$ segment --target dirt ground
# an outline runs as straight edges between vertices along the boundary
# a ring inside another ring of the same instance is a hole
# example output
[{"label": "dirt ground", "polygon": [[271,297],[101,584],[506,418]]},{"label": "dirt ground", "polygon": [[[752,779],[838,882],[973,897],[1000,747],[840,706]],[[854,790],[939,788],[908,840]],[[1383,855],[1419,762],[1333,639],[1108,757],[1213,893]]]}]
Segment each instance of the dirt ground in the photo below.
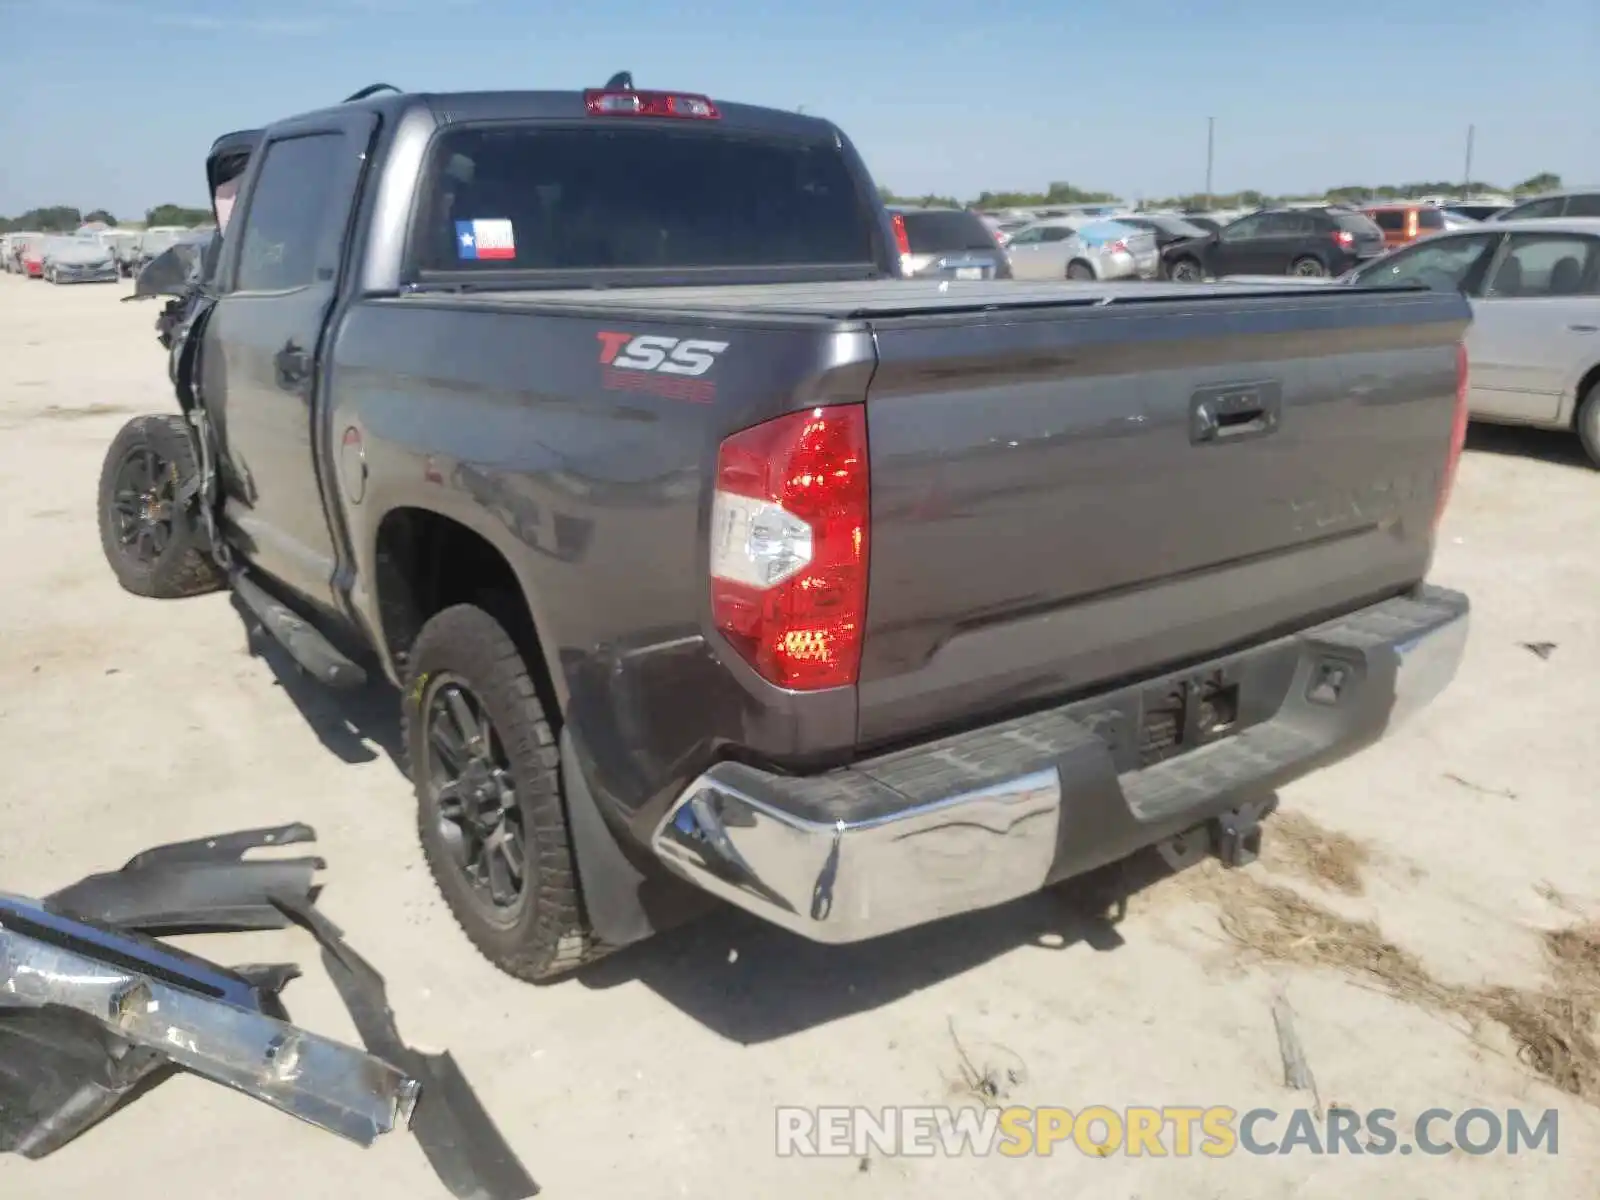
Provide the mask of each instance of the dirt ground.
[{"label": "dirt ground", "polygon": [[[730,913],[622,954],[577,978],[539,989],[500,976],[469,948],[435,896],[414,840],[410,789],[395,764],[394,696],[383,691],[335,699],[249,651],[241,624],[225,596],[162,604],[122,594],[101,560],[92,501],[103,449],[129,414],[173,410],[149,304],[118,304],[125,286],[60,287],[0,275],[0,763],[0,889],[37,895],[159,842],[298,819],[314,824],[329,865],[321,906],[386,975],[404,1034],[419,1047],[451,1049],[548,1197],[677,1196],[1270,1197],[1587,1196],[1600,1169],[1600,1116],[1585,1025],[1597,982],[1567,952],[1596,944],[1571,930],[1600,915],[1600,823],[1595,820],[1600,658],[1600,481],[1569,438],[1475,429],[1443,535],[1433,578],[1472,594],[1475,624],[1461,677],[1427,713],[1377,748],[1287,788],[1262,862],[1239,873],[1204,868],[1134,893],[1119,923],[1060,893],[851,949],[818,948]],[[1021,1063],[1006,1099],[1036,1105],[1212,1105],[1286,1110],[1309,1099],[1284,1088],[1271,1001],[1285,992],[1323,1104],[1415,1114],[1429,1108],[1560,1109],[1558,1156],[1105,1158],[1058,1150],[1050,1159],[776,1157],[774,1105],[964,1103],[953,1024],[973,1065]],[[443,1195],[413,1140],[397,1134],[364,1152],[212,1084],[178,1077],[46,1161],[0,1160],[0,1195],[85,1196],[114,1180],[123,1198],[226,1193],[236,1200]],[[297,1020],[340,1037],[355,1038],[307,940],[289,932],[191,941],[228,961],[300,960],[308,970],[284,995]]]}]

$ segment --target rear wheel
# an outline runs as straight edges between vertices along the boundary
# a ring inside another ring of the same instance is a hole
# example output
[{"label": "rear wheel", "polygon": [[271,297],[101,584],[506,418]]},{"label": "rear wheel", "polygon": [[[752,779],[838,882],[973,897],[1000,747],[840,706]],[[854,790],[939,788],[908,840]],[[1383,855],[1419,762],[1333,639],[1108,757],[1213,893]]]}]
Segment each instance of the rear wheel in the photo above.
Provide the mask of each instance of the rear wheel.
[{"label": "rear wheel", "polygon": [[1096,276],[1092,267],[1088,264],[1079,260],[1074,260],[1067,265],[1066,276],[1068,280],[1080,282],[1090,282],[1095,280]]},{"label": "rear wheel", "polygon": [[1576,428],[1582,444],[1591,461],[1595,466],[1600,467],[1600,381],[1589,389],[1578,410],[1576,417]]},{"label": "rear wheel", "polygon": [[136,417],[125,424],[105,454],[98,488],[98,517],[103,553],[122,588],[136,595],[164,599],[180,598],[217,590],[225,582],[222,571],[209,553],[209,544],[192,501],[184,498],[193,492],[198,475],[191,438],[181,417],[169,415]]},{"label": "rear wheel", "polygon": [[1199,262],[1192,258],[1184,257],[1176,260],[1170,265],[1169,272],[1170,277],[1173,281],[1189,283],[1197,283],[1203,280],[1203,272]]},{"label": "rear wheel", "polygon": [[1328,269],[1318,258],[1308,256],[1296,259],[1291,265],[1288,273],[1292,276],[1307,278],[1320,278],[1328,275]]},{"label": "rear wheel", "polygon": [[521,653],[503,626],[481,607],[457,604],[427,621],[413,646],[403,704],[404,739],[418,804],[418,833],[424,855],[444,901],[471,942],[497,967],[523,980],[542,981],[574,969],[596,955],[582,916],[575,864],[560,791],[560,761],[557,743]]}]

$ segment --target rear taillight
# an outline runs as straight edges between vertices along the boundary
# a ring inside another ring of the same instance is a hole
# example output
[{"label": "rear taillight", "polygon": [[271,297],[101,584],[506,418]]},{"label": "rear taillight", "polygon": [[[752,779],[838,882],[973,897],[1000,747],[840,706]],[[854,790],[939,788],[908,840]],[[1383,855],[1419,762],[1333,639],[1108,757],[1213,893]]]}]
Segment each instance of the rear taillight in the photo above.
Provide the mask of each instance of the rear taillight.
[{"label": "rear taillight", "polygon": [[1120,239],[1109,243],[1104,248],[1107,253],[1115,254],[1127,252],[1128,246],[1126,241]]},{"label": "rear taillight", "polygon": [[1346,230],[1338,230],[1333,234],[1335,243],[1343,248],[1348,248],[1354,245],[1354,235],[1350,232]]},{"label": "rear taillight", "polygon": [[891,222],[897,250],[902,268],[902,273],[910,274],[910,262],[911,248],[904,218],[901,213],[894,213],[891,218]]},{"label": "rear taillight", "polygon": [[859,404],[815,408],[777,418],[730,436],[720,446],[711,522],[710,570],[713,620],[719,632],[764,679],[787,689],[814,690],[855,684],[858,675],[866,610],[870,490],[865,407]]},{"label": "rear taillight", "polygon": [[1469,363],[1465,343],[1457,345],[1456,387],[1451,435],[1433,522],[1436,530],[1449,501],[1463,449],[1469,421],[1468,398]]},{"label": "rear taillight", "polygon": [[718,119],[720,114],[709,98],[699,95],[649,91],[591,89],[584,93],[586,111],[591,115],[666,117],[700,119]]}]

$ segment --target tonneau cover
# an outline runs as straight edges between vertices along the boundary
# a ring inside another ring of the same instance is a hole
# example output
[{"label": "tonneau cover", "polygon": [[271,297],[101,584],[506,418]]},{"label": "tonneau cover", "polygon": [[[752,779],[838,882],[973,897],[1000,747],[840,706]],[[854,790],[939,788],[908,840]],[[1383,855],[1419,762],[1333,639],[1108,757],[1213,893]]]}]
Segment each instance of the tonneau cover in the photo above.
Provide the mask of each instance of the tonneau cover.
[{"label": "tonneau cover", "polygon": [[[1224,298],[1234,300],[1280,296],[1301,303],[1313,297],[1310,289],[1292,284],[1218,284],[1064,282],[1026,283],[1008,281],[867,280],[820,283],[653,287],[605,289],[530,289],[442,294],[442,298],[481,303],[639,310],[676,314],[760,314],[846,319],[989,309],[993,310],[1059,305],[1084,306]],[[1411,289],[1342,287],[1315,291],[1314,296],[1331,298]],[[441,293],[426,293],[428,300],[440,299]]]}]

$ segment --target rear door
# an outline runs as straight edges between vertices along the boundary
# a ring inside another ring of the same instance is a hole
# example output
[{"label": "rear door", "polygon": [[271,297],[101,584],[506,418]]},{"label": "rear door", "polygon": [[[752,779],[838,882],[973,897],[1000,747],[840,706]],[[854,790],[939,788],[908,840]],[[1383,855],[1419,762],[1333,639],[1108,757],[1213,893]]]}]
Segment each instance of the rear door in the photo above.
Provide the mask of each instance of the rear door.
[{"label": "rear door", "polygon": [[1262,242],[1269,214],[1255,214],[1240,219],[1225,227],[1212,248],[1212,259],[1208,266],[1210,273],[1216,276],[1259,273],[1264,249]]},{"label": "rear door", "polygon": [[205,330],[201,369],[203,385],[221,433],[224,516],[247,560],[303,597],[331,609],[334,605],[332,584],[337,556],[320,481],[313,419],[319,345],[337,290],[346,231],[376,116],[359,110],[318,116],[273,129],[251,161],[225,243],[218,302]]},{"label": "rear door", "polygon": [[1514,233],[1507,238],[1479,296],[1473,297],[1474,321],[1469,337],[1470,375],[1469,405],[1474,414],[1509,421],[1550,425],[1561,416],[1565,395],[1588,366],[1600,359],[1600,238],[1581,233]]}]

